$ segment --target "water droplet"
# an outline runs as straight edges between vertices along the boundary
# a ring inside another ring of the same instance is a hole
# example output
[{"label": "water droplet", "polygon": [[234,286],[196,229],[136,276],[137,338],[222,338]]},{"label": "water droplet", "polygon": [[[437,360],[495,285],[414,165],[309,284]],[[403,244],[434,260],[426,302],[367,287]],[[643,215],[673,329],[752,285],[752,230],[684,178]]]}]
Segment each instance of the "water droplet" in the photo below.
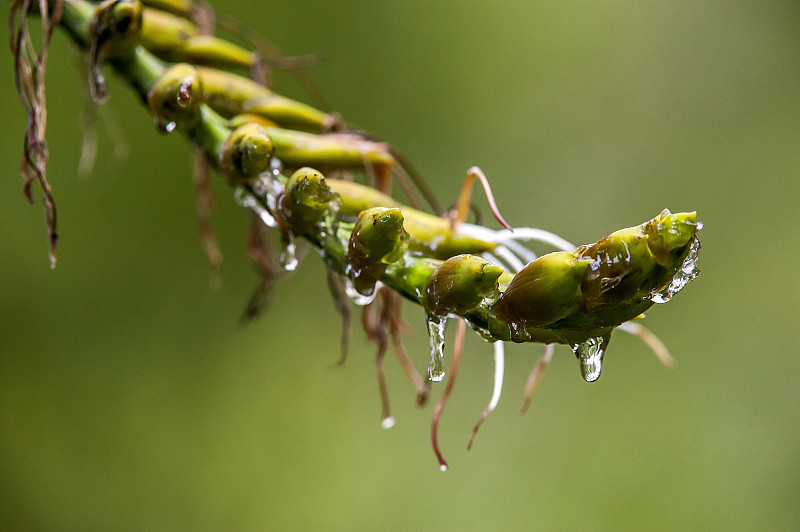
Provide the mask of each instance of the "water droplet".
[{"label": "water droplet", "polygon": [[440,471],[444,472],[448,471],[448,466],[444,464],[443,464],[441,465],[440,466]]},{"label": "water droplet", "polygon": [[283,185],[268,173],[262,173],[252,181],[251,180],[250,187],[254,194],[258,196],[267,198],[268,204],[272,207],[274,206],[275,198],[283,192]]},{"label": "water droplet", "polygon": [[185,108],[189,107],[192,102],[192,81],[189,77],[181,82],[178,91],[176,98],[177,103],[180,107]]},{"label": "water droplet", "polygon": [[278,177],[282,173],[283,169],[282,161],[276,157],[273,156],[270,160],[270,164],[271,172],[274,177]]},{"label": "water droplet", "polygon": [[234,198],[237,203],[242,206],[250,209],[257,214],[264,224],[273,228],[277,227],[277,223],[274,217],[259,202],[249,191],[239,186],[234,192]]},{"label": "water droplet", "polygon": [[510,337],[512,341],[519,342],[525,342],[530,340],[530,334],[526,326],[522,323],[516,322],[512,322],[508,324]]},{"label": "water droplet", "polygon": [[602,363],[605,349],[609,339],[601,336],[589,339],[579,344],[573,345],[573,350],[580,363],[580,367],[582,376],[586,382],[594,382],[600,377],[602,369]]},{"label": "water droplet", "polygon": [[382,418],[381,424],[382,428],[386,429],[390,429],[394,426],[396,421],[394,417],[393,416],[389,416],[383,419]]},{"label": "water droplet", "polygon": [[349,276],[344,276],[343,278],[345,282],[345,292],[349,299],[356,305],[363,306],[370,304],[375,298],[377,294],[377,290],[373,287],[369,292],[365,290],[361,291],[357,290],[352,280]]},{"label": "water droplet", "polygon": [[158,118],[154,118],[154,123],[156,127],[160,132],[165,133],[169,133],[175,130],[177,124],[173,121],[167,122],[162,119]]},{"label": "water droplet", "polygon": [[698,276],[700,272],[696,265],[698,258],[700,247],[700,242],[697,237],[693,237],[690,243],[689,251],[685,259],[680,268],[667,286],[658,291],[651,292],[649,299],[655,303],[666,303],[685,286],[689,282]]},{"label": "water droplet", "polygon": [[431,381],[436,382],[442,381],[445,375],[443,354],[445,339],[445,328],[447,317],[443,317],[437,316],[431,313],[426,313],[426,318],[430,340],[431,352],[428,370],[429,377]]},{"label": "water droplet", "polygon": [[325,217],[320,226],[320,235],[322,239],[329,237],[335,237],[338,226],[338,216],[341,205],[341,200],[338,195],[335,195],[332,200],[328,204],[328,209],[325,215]]},{"label": "water droplet", "polygon": [[296,246],[292,239],[291,235],[285,236],[288,240],[284,245],[280,255],[280,263],[285,271],[294,271],[297,267],[299,262],[296,256]]}]

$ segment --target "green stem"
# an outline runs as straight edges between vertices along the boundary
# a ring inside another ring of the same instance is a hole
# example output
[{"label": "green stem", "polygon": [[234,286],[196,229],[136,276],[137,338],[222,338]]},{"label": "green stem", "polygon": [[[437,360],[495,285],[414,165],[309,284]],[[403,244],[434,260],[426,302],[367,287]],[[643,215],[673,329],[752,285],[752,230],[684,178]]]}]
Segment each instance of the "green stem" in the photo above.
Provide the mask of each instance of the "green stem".
[{"label": "green stem", "polygon": [[[484,301],[460,314],[488,340],[576,344],[593,337],[607,337],[614,327],[637,316],[652,304],[646,291],[667,285],[688,252],[688,239],[693,237],[697,225],[691,213],[691,222],[678,232],[687,238],[672,247],[664,248],[670,263],[655,265],[648,251],[637,251],[640,262],[629,270],[620,270],[621,264],[603,242],[579,249],[573,257],[542,257],[538,269],[520,273],[503,295],[501,319],[494,301]],[[380,278],[382,282],[408,299],[423,306],[426,289],[433,274],[446,258],[460,254],[479,254],[493,251],[498,244],[464,236],[453,231],[450,221],[401,205],[390,197],[365,186],[331,179],[328,186],[341,197],[340,231],[312,230],[302,235],[318,248],[327,266],[341,275],[349,275],[348,241],[351,221],[360,213],[371,207],[401,208],[405,229],[411,236],[407,251],[401,259],[388,264]],[[389,167],[393,162],[391,156],[367,154],[357,149],[347,151],[331,137],[271,128],[267,128],[281,158],[296,156],[301,166],[307,143],[314,141],[315,149],[324,151],[326,159],[332,167],[352,166],[353,161],[363,164],[363,157],[377,157],[369,163]],[[210,163],[218,168],[222,149],[235,124],[235,119],[228,120],[202,102],[198,120],[179,128],[191,143],[203,152]],[[115,70],[134,90],[143,102],[148,102],[148,93],[170,64],[163,62],[138,43],[131,53],[117,54],[110,61]],[[65,0],[61,24],[77,44],[85,48],[90,41],[89,27],[96,6],[84,0]],[[519,301],[519,293],[526,297],[526,290],[545,301],[555,300],[570,312],[554,322],[537,323],[533,317],[541,314],[536,307]],[[557,265],[581,261],[583,271],[590,260],[599,266],[592,271],[603,273],[604,278],[594,274],[558,280],[564,269]],[[651,226],[645,225],[619,232],[615,246],[641,246],[641,232]],[[587,306],[583,290],[594,290],[599,295]],[[637,276],[647,280],[636,287],[626,281]],[[270,201],[252,194],[266,209],[270,209]],[[518,308],[527,311],[531,316],[507,317],[516,314]],[[675,223],[675,216],[649,221]],[[636,295],[615,296],[631,288]],[[549,292],[561,290],[556,280],[568,288],[555,295]],[[509,284],[505,274],[500,280],[503,285]]]}]

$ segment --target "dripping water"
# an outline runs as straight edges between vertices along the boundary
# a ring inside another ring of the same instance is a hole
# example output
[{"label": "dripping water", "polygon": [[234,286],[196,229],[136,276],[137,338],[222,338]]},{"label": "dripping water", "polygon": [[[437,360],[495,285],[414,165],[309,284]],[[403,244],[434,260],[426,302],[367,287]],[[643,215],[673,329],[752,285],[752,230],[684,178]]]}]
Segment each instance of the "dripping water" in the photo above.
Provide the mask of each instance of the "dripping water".
[{"label": "dripping water", "polygon": [[604,352],[609,339],[606,335],[599,337],[591,338],[572,346],[574,352],[580,363],[581,375],[586,382],[595,382],[601,375]]},{"label": "dripping water", "polygon": [[286,272],[293,271],[297,268],[299,262],[296,255],[296,246],[291,235],[287,235],[281,251],[279,259],[282,267]]},{"label": "dripping water", "polygon": [[249,191],[242,187],[238,187],[234,193],[234,199],[239,205],[250,209],[257,214],[263,223],[269,227],[273,228],[277,227],[277,223],[275,219],[258,201]]},{"label": "dripping water", "polygon": [[693,237],[689,245],[689,251],[679,270],[676,273],[668,285],[660,290],[651,292],[648,298],[655,303],[666,303],[686,285],[700,274],[697,263],[700,247],[700,242],[697,237]]},{"label": "dripping water", "polygon": [[338,216],[341,205],[341,200],[338,195],[335,195],[328,204],[328,208],[323,221],[321,222],[320,229],[320,236],[323,240],[328,237],[335,237],[338,227]]},{"label": "dripping water", "polygon": [[375,286],[368,290],[359,291],[355,286],[353,280],[348,276],[344,276],[345,292],[349,299],[356,305],[363,306],[370,304],[375,298],[377,294],[377,290]]},{"label": "dripping water", "polygon": [[426,316],[430,341],[431,351],[430,360],[428,368],[429,379],[434,382],[438,382],[442,381],[445,375],[443,354],[445,338],[445,328],[447,316],[437,316],[429,311]]},{"label": "dripping water", "polygon": [[165,133],[170,133],[175,130],[177,126],[176,122],[172,121],[166,121],[162,119],[158,118],[154,118],[154,123],[156,127],[160,132]]}]

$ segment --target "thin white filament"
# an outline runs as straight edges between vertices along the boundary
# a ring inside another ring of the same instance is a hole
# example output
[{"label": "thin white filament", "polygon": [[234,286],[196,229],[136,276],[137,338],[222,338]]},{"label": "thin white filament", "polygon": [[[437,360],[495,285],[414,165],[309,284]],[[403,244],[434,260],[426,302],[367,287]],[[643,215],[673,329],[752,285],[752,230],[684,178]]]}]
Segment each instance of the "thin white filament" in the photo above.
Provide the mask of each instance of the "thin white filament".
[{"label": "thin white filament", "polygon": [[509,231],[505,230],[496,231],[496,243],[504,243],[510,240],[537,241],[548,244],[558,249],[566,251],[571,251],[577,248],[573,244],[558,236],[550,232],[535,228],[521,227],[523,228],[515,228],[513,233]]},{"label": "thin white filament", "polygon": [[553,233],[538,228],[522,227],[515,228],[513,232],[509,231],[505,229],[496,231],[488,228],[467,223],[460,223],[456,230],[457,234],[497,244],[506,244],[517,241],[538,241],[552,246],[560,250],[571,251],[577,248],[573,244]]},{"label": "thin white filament", "polygon": [[510,249],[504,246],[500,245],[494,251],[496,255],[500,257],[509,265],[511,270],[515,272],[519,272],[525,265]]},{"label": "thin white filament", "polygon": [[514,240],[507,240],[500,244],[499,245],[507,248],[514,252],[525,264],[537,259],[537,254],[523,245],[518,242]]},{"label": "thin white filament", "polygon": [[487,252],[481,253],[481,257],[493,264],[503,267],[505,269],[511,269],[507,262],[502,261],[499,257]]},{"label": "thin white filament", "polygon": [[494,343],[494,360],[495,364],[494,381],[493,393],[487,408],[488,412],[492,412],[496,407],[499,402],[502,390],[504,374],[504,342],[498,341]]}]

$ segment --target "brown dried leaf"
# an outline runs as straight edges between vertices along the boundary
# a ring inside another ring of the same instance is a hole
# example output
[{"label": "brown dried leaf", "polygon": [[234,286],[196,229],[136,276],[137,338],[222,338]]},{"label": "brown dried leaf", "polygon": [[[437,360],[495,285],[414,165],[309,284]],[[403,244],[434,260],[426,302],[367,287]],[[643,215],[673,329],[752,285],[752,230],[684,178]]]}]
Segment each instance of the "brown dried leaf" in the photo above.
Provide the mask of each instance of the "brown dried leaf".
[{"label": "brown dried leaf", "polygon": [[[46,166],[48,154],[45,138],[47,115],[46,110],[45,79],[48,51],[53,32],[60,22],[63,6],[61,0],[51,1],[39,0],[38,5],[34,6],[32,0],[13,0],[9,14],[10,36],[10,45],[14,61],[14,73],[17,90],[28,115],[28,122],[25,133],[23,155],[20,166],[20,172],[25,182],[23,190],[28,202],[33,203],[33,183],[38,181],[43,195],[42,199],[48,235],[49,255],[52,269],[56,264],[56,249],[58,237],[56,227],[56,211],[51,188],[46,176]],[[42,48],[37,53],[29,32],[28,16],[35,7],[42,21]]]}]

